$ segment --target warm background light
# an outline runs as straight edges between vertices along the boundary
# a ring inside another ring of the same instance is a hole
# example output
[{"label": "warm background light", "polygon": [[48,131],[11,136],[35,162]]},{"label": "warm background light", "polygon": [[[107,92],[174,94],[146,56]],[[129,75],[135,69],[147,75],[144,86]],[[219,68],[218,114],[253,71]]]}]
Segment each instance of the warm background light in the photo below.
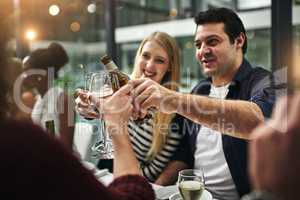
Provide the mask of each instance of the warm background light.
[{"label": "warm background light", "polygon": [[96,11],[96,4],[92,3],[93,4],[89,4],[87,7],[87,11],[90,13],[95,13]]},{"label": "warm background light", "polygon": [[78,32],[79,31],[81,27],[79,22],[75,21],[76,22],[72,22],[70,26],[70,29],[74,32]]},{"label": "warm background light", "polygon": [[37,34],[36,31],[32,30],[27,30],[25,34],[26,39],[31,41],[35,39],[36,39]]},{"label": "warm background light", "polygon": [[185,48],[188,49],[192,49],[193,47],[193,43],[189,41],[190,42],[186,42],[185,44]]},{"label": "warm background light", "polygon": [[53,16],[55,16],[59,14],[60,10],[59,6],[57,5],[51,5],[49,8],[49,14]]},{"label": "warm background light", "polygon": [[178,14],[178,10],[173,8],[173,9],[170,10],[169,15],[171,17],[175,18]]}]

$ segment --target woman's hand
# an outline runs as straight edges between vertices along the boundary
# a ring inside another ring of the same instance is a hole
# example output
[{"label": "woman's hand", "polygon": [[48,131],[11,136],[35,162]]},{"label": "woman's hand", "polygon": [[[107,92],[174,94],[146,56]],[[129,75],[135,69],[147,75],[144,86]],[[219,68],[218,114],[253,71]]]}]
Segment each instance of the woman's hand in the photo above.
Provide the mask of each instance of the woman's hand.
[{"label": "woman's hand", "polygon": [[90,101],[88,91],[87,91],[80,89],[76,89],[75,94],[74,92],[75,104],[76,104],[75,107],[76,112],[80,114],[83,117],[89,119],[95,119],[100,117],[99,114],[95,108],[95,106],[92,106]]},{"label": "woman's hand", "polygon": [[129,83],[121,88],[115,93],[111,96],[104,98],[98,98],[90,94],[90,98],[91,102],[95,104],[100,114],[105,121],[107,126],[111,125],[120,127],[121,126],[127,127],[128,120],[132,113],[132,98],[130,95],[131,89],[132,91],[132,87]]}]

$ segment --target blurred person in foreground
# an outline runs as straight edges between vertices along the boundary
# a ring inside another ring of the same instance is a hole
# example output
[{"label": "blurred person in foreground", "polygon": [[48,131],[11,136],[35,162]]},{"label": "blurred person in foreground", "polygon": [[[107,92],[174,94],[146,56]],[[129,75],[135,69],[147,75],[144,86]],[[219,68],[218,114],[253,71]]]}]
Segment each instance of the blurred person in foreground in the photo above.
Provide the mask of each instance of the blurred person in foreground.
[{"label": "blurred person in foreground", "polygon": [[195,17],[196,29],[194,41],[196,52],[195,56],[200,64],[200,69],[207,78],[200,81],[192,90],[191,94],[185,94],[170,90],[148,79],[130,80],[131,84],[136,85],[133,92],[136,112],[143,116],[149,108],[154,107],[165,113],[177,113],[189,119],[183,129],[183,134],[190,135],[190,147],[193,153],[195,169],[203,169],[206,189],[210,191],[215,199],[238,200],[243,195],[251,191],[247,171],[247,146],[252,130],[266,118],[270,117],[275,99],[275,93],[270,84],[270,72],[260,67],[254,67],[246,60],[247,42],[246,32],[240,17],[233,11],[226,8],[215,8],[201,12]]},{"label": "blurred person in foreground", "polygon": [[292,96],[285,97],[278,103],[274,111],[272,119],[265,124],[263,124],[254,130],[252,135],[253,139],[250,144],[249,155],[249,170],[252,182],[255,191],[244,197],[243,200],[294,200],[299,199],[300,173],[300,123],[300,92]]},{"label": "blurred person in foreground", "polygon": [[[6,100],[7,87],[3,77],[5,76],[7,56],[5,53],[5,49],[8,38],[8,31],[0,31],[0,65],[1,69],[0,78],[0,89],[1,87],[0,100],[1,105],[0,112],[0,150],[1,154],[0,159],[0,191],[1,197],[18,200],[29,199],[33,200],[48,199],[64,200],[68,199],[87,200],[113,200],[118,199],[123,200],[154,200],[154,194],[150,184],[141,176],[139,166],[132,149],[128,136],[127,129],[117,125],[127,121],[133,107],[126,103],[130,101],[130,96],[128,95],[131,89],[130,84],[121,89],[115,94],[105,101],[111,106],[118,106],[122,105],[124,111],[117,115],[113,115],[109,112],[104,116],[107,121],[108,128],[111,135],[115,151],[114,168],[114,176],[115,180],[106,188],[99,182],[95,178],[92,173],[82,166],[80,161],[63,145],[56,139],[46,134],[40,127],[36,126],[31,123],[9,120],[5,116],[7,105],[7,98]],[[0,29],[5,30],[9,29],[4,24],[8,24],[5,17],[0,11]],[[105,109],[107,107],[105,103],[101,109]]]},{"label": "blurred person in foreground", "polygon": [[[155,110],[149,110],[146,117],[137,121],[131,118],[128,124],[128,130],[131,142],[137,158],[139,162],[144,176],[150,181],[160,185],[167,185],[174,184],[177,179],[177,175],[180,170],[192,167],[192,155],[185,146],[188,145],[187,137],[183,135],[181,131],[183,124],[183,117],[173,114],[168,114]],[[146,77],[152,80],[156,83],[165,87],[173,91],[177,91],[180,77],[180,67],[179,50],[175,39],[166,33],[162,32],[153,32],[141,42],[136,54],[134,68],[130,79],[137,79]],[[77,109],[80,114],[91,119],[98,114],[91,115],[85,112],[89,110],[80,104],[77,104]],[[100,168],[104,160],[100,160],[99,164]],[[84,92],[80,95],[86,95]]]},{"label": "blurred person in foreground", "polygon": [[58,71],[68,62],[69,58],[64,48],[59,43],[52,43],[46,48],[40,48],[33,51],[28,56],[24,58],[23,65],[24,71],[23,75],[25,78],[24,83],[30,86],[33,90],[37,90],[37,99],[32,110],[31,115],[32,121],[37,124],[46,129],[46,122],[53,120],[54,122],[54,129],[55,135],[59,137],[61,141],[71,149],[73,145],[74,128],[74,124],[73,120],[74,116],[72,102],[74,101],[69,101],[69,97],[66,91],[61,87],[57,85],[54,85],[54,81],[58,76]]}]

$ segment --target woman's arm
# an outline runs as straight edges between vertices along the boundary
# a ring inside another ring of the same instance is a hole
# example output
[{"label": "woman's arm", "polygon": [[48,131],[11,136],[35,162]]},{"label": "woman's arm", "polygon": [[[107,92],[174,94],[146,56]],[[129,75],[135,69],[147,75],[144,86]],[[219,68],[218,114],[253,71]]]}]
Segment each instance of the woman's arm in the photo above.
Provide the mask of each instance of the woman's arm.
[{"label": "woman's arm", "polygon": [[[193,166],[193,153],[192,155],[191,150],[189,147],[189,136],[190,135],[186,134],[180,139],[180,143],[177,149],[172,158],[172,159],[160,175],[155,182],[156,184],[161,185],[169,185],[174,184],[177,180],[178,174],[181,170],[194,167]],[[185,118],[181,117],[182,116],[177,115],[172,123],[176,123],[177,127],[179,127],[179,131],[172,134],[180,134],[184,133],[183,129],[183,125]]]},{"label": "woman's arm", "polygon": [[107,128],[107,129],[110,133],[114,149],[114,177],[118,177],[127,174],[132,174],[141,175],[139,165],[132,148],[127,130],[127,126],[116,125],[116,126],[109,124],[108,123]]},{"label": "woman's arm", "polygon": [[[148,180],[153,181],[157,184],[162,185],[169,185],[174,183],[177,178],[178,173],[181,169],[188,168],[188,165],[184,163],[184,162],[180,157],[180,155],[178,155],[178,148],[180,147],[181,137],[175,133],[176,134],[170,133],[167,138],[166,142],[161,150],[150,162],[142,167],[142,170],[144,175]],[[174,144],[178,144],[176,145],[174,147]]]},{"label": "woman's arm", "polygon": [[[193,166],[193,153],[192,155],[191,150],[189,147],[189,135],[185,134],[184,125],[186,119],[180,115],[176,115],[170,124],[170,130],[167,142],[167,145],[171,138],[176,139],[180,138],[179,143],[175,152],[174,152],[170,162],[168,163],[166,167],[159,176],[156,180],[155,183],[159,185],[169,185],[174,184],[177,180],[178,174],[181,170],[194,167]],[[174,144],[174,141],[172,141],[172,144]]]},{"label": "woman's arm", "polygon": [[155,184],[160,185],[164,185],[164,186],[168,185],[172,185],[172,184],[176,183],[178,175],[178,172],[184,169],[187,169],[188,167],[188,165],[182,161],[171,161],[163,171],[160,175],[155,182]]},{"label": "woman's arm", "polygon": [[110,135],[113,143],[114,151],[114,176],[118,177],[125,174],[133,174],[140,175],[140,170],[139,165],[132,148],[129,138],[127,127],[130,115],[131,115],[133,107],[131,103],[132,101],[130,94],[132,88],[130,85],[126,85],[121,88],[115,93],[111,96],[105,99],[94,98],[91,94],[91,101],[95,103],[100,113],[102,113],[106,125],[107,131]]}]

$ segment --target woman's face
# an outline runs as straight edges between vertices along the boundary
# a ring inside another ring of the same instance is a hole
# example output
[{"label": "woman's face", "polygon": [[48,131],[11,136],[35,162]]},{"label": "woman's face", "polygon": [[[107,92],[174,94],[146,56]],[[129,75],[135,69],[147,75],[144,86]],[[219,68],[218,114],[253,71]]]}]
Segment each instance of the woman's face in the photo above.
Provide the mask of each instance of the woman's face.
[{"label": "woman's face", "polygon": [[144,45],[141,52],[140,56],[138,60],[138,65],[140,68],[142,75],[143,78],[149,78],[158,83],[161,83],[162,79],[167,71],[168,71],[169,65],[169,58],[166,51],[156,42],[154,41],[147,41]]},{"label": "woman's face", "polygon": [[43,88],[48,84],[47,80],[47,73],[46,71],[41,69],[37,69],[31,68],[26,61],[24,62],[23,60],[23,74],[22,72],[23,80],[23,84],[30,88],[37,88],[40,92],[40,88]]}]

